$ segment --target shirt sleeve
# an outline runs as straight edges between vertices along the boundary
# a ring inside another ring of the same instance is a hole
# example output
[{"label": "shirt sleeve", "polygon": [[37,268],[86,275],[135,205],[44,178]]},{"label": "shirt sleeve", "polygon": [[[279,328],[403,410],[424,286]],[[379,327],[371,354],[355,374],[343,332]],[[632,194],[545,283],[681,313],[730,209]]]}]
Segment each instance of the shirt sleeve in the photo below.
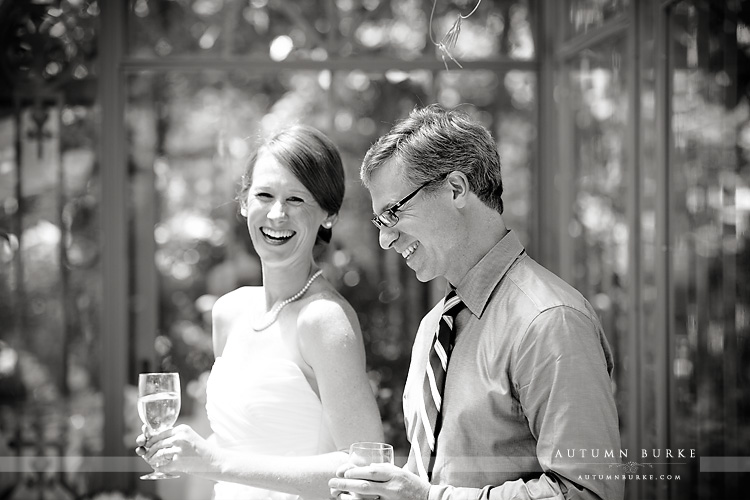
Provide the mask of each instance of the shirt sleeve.
[{"label": "shirt sleeve", "polygon": [[537,457],[543,471],[539,477],[529,481],[517,480],[481,488],[469,488],[435,485],[430,488],[429,500],[461,500],[476,499],[499,500],[538,500],[547,499],[618,500],[624,497],[624,481],[615,479],[611,467],[618,460],[620,447],[618,420],[610,376],[612,365],[609,346],[597,321],[573,308],[561,306],[546,310],[537,316],[516,346],[515,359],[511,366],[514,386],[531,432],[537,442]]},{"label": "shirt sleeve", "polygon": [[565,498],[558,487],[550,484],[543,475],[541,478],[526,482],[522,480],[510,481],[496,487],[488,486],[481,488],[471,488],[433,485],[430,489],[428,500],[524,500],[528,499],[543,500],[561,500]]}]

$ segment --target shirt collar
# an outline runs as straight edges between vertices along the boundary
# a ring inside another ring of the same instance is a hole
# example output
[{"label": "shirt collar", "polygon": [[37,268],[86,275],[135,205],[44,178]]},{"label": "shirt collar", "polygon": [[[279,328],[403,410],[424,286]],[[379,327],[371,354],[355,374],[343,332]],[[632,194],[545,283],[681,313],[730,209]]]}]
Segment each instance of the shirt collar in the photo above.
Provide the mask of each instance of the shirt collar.
[{"label": "shirt collar", "polygon": [[480,318],[486,306],[493,291],[512,265],[525,250],[519,239],[513,231],[509,231],[464,277],[456,288],[457,294],[475,317]]}]

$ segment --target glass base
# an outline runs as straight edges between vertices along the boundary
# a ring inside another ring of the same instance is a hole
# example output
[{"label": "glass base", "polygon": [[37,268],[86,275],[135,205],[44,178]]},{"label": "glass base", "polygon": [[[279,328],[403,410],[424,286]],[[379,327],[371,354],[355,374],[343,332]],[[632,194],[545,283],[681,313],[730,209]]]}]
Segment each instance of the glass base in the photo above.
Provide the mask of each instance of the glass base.
[{"label": "glass base", "polygon": [[140,477],[141,480],[152,480],[169,479],[180,478],[179,474],[158,472],[154,471],[154,472],[141,476]]}]

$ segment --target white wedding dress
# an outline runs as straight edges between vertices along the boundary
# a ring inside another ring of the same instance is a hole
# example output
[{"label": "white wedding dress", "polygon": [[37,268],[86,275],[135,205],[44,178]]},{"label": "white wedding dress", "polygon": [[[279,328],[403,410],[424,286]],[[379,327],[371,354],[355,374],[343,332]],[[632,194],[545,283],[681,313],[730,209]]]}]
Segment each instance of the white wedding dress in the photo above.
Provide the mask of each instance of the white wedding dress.
[{"label": "white wedding dress", "polygon": [[[207,382],[207,413],[213,433],[212,439],[222,448],[248,453],[282,456],[307,456],[335,451],[335,446],[324,417],[321,402],[298,365],[290,359],[290,355],[276,324],[262,332],[232,332],[221,356],[216,359]],[[214,488],[214,500],[297,500],[298,496],[226,482],[218,482]]]}]

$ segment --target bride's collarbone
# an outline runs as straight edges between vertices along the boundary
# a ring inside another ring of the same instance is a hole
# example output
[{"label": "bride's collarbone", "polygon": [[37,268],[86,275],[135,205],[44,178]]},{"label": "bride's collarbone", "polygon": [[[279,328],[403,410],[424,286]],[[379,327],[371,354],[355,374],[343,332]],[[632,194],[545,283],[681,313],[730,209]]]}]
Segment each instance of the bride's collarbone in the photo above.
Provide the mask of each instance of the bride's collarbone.
[{"label": "bride's collarbone", "polygon": [[229,309],[234,311],[233,318],[228,319],[233,323],[232,332],[239,331],[256,333],[282,330],[284,336],[295,335],[300,312],[322,298],[329,298],[325,289],[311,288],[306,295],[295,301],[287,304],[279,311],[275,321],[265,329],[257,330],[258,325],[268,320],[278,303],[267,305],[265,301],[264,289],[261,285],[239,289],[233,298],[233,306]]}]

